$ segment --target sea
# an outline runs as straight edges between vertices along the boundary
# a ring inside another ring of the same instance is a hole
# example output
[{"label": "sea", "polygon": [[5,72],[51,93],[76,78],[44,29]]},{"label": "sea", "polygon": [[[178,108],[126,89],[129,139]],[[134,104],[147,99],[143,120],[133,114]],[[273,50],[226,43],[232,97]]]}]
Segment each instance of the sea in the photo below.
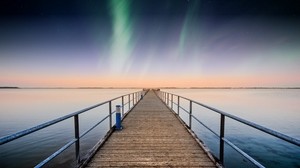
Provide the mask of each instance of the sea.
[{"label": "sea", "polygon": [[[234,115],[257,124],[295,138],[300,139],[300,89],[167,89],[163,91],[179,95],[209,106],[230,114]],[[300,168],[300,147],[289,143],[229,118],[225,117],[225,138],[231,142],[265,167],[274,167],[279,168],[283,167]],[[197,136],[201,139],[212,154],[219,157],[219,138],[194,119],[192,119],[192,129]],[[220,114],[217,113],[193,103],[192,106],[192,113],[203,123],[219,135],[220,129]],[[255,167],[254,165],[228,145],[225,143],[224,161],[225,167]],[[182,119],[188,124],[189,122],[187,113],[180,109],[179,114]],[[180,105],[185,109],[189,110],[189,101],[180,98]],[[173,111],[178,112],[174,103]],[[174,95],[174,102],[177,103],[176,98]]]},{"label": "sea", "polygon": [[[300,139],[300,89],[162,89],[164,91],[177,94],[255,123],[295,138]],[[0,89],[0,137],[6,136],[14,133],[80,110],[85,108],[114,98],[122,95],[138,91],[138,89]],[[0,168],[33,167],[74,138],[74,122],[72,117],[60,123],[0,146]],[[225,137],[249,155],[266,167],[300,167],[300,147],[289,143],[228,118],[225,118]],[[79,121],[80,133],[84,132],[103,118],[108,115],[108,104],[106,104],[79,115]],[[106,133],[109,127],[109,122],[106,120],[80,140],[81,157],[84,157],[88,152]],[[192,123],[192,129],[214,156],[219,156],[219,139],[195,120],[193,118]],[[220,121],[220,115],[212,111],[197,105],[193,104],[192,109],[194,115],[200,120],[214,131],[219,133]],[[225,167],[255,167],[249,161],[229,146],[225,144]],[[51,161],[46,167],[74,167],[76,164],[75,153],[75,147],[73,145]],[[189,101],[181,100],[180,105],[188,110],[189,107]],[[188,117],[186,113],[181,110],[179,115],[186,122],[188,122]],[[122,102],[118,100],[113,103],[113,108]],[[178,112],[174,105],[174,111]],[[130,108],[126,105],[125,110]]]}]

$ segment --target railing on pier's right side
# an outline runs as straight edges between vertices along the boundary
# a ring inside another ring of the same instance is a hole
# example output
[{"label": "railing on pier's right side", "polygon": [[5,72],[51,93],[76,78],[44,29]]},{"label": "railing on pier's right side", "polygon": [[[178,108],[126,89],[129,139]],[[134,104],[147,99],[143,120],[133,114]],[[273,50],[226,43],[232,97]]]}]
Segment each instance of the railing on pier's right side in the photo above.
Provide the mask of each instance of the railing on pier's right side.
[{"label": "railing on pier's right side", "polygon": [[[75,144],[75,154],[77,166],[79,166],[86,161],[89,156],[84,157],[84,159],[81,159],[80,150],[80,139],[84,137],[84,136],[95,128],[104,121],[108,119],[109,121],[109,129],[107,133],[111,132],[114,128],[112,118],[114,117],[112,116],[116,111],[112,111],[112,102],[117,101],[121,101],[121,106],[122,118],[128,112],[136,105],[146,92],[145,90],[136,92],[120,96],[115,98],[95,105],[70,114],[50,121],[36,126],[10,135],[2,137],[0,137],[0,146],[10,142],[43,129],[61,122],[73,117],[74,119],[74,128],[75,132],[74,139],[72,139],[67,143],[51,155],[42,161],[34,167],[41,167],[45,165],[68,148],[73,144]],[[80,134],[79,129],[79,115],[84,113],[97,107],[99,107],[108,104],[109,109],[108,110],[108,114],[89,129]],[[92,149],[89,153],[92,153],[102,141],[100,140]],[[129,109],[123,109],[127,104]],[[128,100],[127,103],[123,101]]]},{"label": "railing on pier's right side", "polygon": [[[276,131],[270,129],[249,121],[222,111],[204,104],[198,102],[178,95],[170,93],[157,90],[157,94],[164,103],[176,114],[180,117],[179,114],[180,109],[189,115],[189,120],[186,124],[189,129],[192,129],[192,118],[203,126],[219,138],[220,143],[219,150],[219,156],[213,156],[224,166],[224,142],[227,144],[247,159],[257,167],[264,168],[264,166],[238,147],[233,143],[225,137],[225,117],[230,118],[238,122],[251,127],[262,132],[266,133],[283,140],[289,143],[300,147],[300,140],[286,135]],[[193,105],[198,105],[217,113],[220,114],[220,129],[218,134],[202,122],[194,115],[192,110]],[[189,109],[186,109],[181,106],[180,103],[182,99],[183,99],[189,102]],[[178,106],[175,112],[173,105]]]}]

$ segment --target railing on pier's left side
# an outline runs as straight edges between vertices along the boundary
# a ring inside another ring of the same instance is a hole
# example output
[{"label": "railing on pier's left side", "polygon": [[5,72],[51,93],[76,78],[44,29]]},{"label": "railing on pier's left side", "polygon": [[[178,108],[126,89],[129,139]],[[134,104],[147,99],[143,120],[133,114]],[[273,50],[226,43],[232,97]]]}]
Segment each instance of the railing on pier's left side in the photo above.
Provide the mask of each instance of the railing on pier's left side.
[{"label": "railing on pier's left side", "polygon": [[[146,95],[146,91],[139,91],[117,97],[115,98],[78,111],[50,121],[36,126],[16,133],[6,136],[0,138],[0,145],[3,145],[11,141],[13,141],[22,137],[56,124],[73,117],[74,119],[74,128],[75,132],[74,139],[72,139],[67,143],[48,157],[34,167],[41,167],[45,165],[68,148],[73,144],[75,144],[75,154],[77,165],[78,166],[85,162],[87,157],[85,159],[81,159],[80,152],[80,139],[84,137],[88,133],[95,128],[104,121],[108,119],[109,121],[109,129],[107,133],[111,132],[114,128],[112,119],[112,115],[117,111],[112,111],[112,102],[117,101],[121,101],[121,107],[122,117],[124,117],[126,113],[130,111],[140,100],[145,93]],[[108,114],[89,129],[80,134],[79,129],[79,115],[84,113],[97,107],[103,106],[104,105],[108,105],[109,109],[108,110]],[[102,141],[100,140],[93,148],[92,150],[95,150],[95,147]],[[128,105],[128,109],[125,111],[124,106]],[[124,102],[126,98],[129,101]],[[91,153],[92,151],[88,152]]]},{"label": "railing on pier's left side", "polygon": [[[158,90],[157,89],[156,93],[160,98],[174,113],[180,117],[179,112],[180,114],[180,109],[181,110],[188,114],[189,118],[187,123],[185,122],[188,128],[192,130],[192,118],[212,133],[219,138],[219,156],[213,156],[224,166],[224,143],[228,144],[231,147],[257,167],[263,168],[264,166],[238,147],[233,143],[225,137],[225,117],[230,118],[240,123],[277,138],[281,139],[290,144],[293,144],[299,147],[300,145],[300,140],[270,129],[257,124],[238,117],[230,114],[209,106],[187,98],[174,94]],[[192,110],[195,105],[203,107],[220,115],[220,129],[218,134],[206,125],[198,118],[194,115]],[[183,108],[181,100],[186,100],[189,104],[188,109]],[[177,106],[177,109],[175,111],[173,105]]]}]

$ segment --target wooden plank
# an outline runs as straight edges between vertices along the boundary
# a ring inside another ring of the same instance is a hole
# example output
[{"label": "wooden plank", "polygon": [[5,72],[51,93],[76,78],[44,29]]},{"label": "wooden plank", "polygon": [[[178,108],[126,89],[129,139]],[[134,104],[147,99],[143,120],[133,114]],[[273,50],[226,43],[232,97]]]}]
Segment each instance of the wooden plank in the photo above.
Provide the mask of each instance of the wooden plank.
[{"label": "wooden plank", "polygon": [[93,168],[98,167],[216,167],[216,164],[208,156],[193,137],[161,100],[157,97],[153,91],[150,91],[136,106],[128,115],[122,123],[124,129],[120,131],[115,131],[98,152],[93,157],[87,167]]},{"label": "wooden plank", "polygon": [[166,167],[214,167],[211,162],[188,162],[177,160],[179,161],[164,161],[160,162],[158,161],[150,162],[152,161],[146,162],[139,161],[131,162],[100,162],[94,161],[96,162],[91,162],[89,166],[87,167],[146,167],[150,166],[157,167],[163,166]]}]

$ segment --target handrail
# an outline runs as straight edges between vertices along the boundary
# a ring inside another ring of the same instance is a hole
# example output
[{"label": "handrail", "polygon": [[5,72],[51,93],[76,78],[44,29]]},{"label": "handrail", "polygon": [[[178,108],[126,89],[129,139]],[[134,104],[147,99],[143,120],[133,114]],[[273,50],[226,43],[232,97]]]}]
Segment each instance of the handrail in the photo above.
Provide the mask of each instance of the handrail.
[{"label": "handrail", "polygon": [[299,146],[300,146],[300,140],[297,139],[286,135],[276,131],[257,124],[255,123],[241,118],[228,113],[222,111],[206,105],[193,101],[195,103],[202,106],[207,108],[220,114],[226,115],[225,116],[237,121],[264,132],[276,137],[293,144]]},{"label": "handrail", "polygon": [[[79,164],[84,160],[80,160],[80,145],[79,140],[89,132],[99,125],[101,123],[107,119],[109,118],[110,122],[109,123],[110,125],[109,130],[113,129],[112,122],[112,116],[116,111],[112,112],[111,108],[112,104],[111,102],[117,100],[121,98],[122,102],[122,117],[124,117],[124,106],[128,105],[128,109],[127,112],[131,110],[141,99],[142,95],[144,95],[146,91],[139,91],[135,92],[123,95],[97,104],[72,113],[58,118],[27,129],[17,132],[13,134],[1,137],[0,138],[0,145],[3,145],[7,143],[15,140],[27,135],[55,124],[63,121],[72,117],[74,117],[74,122],[75,138],[74,138],[51,155],[34,167],[41,167],[63,152],[65,150],[73,144],[76,143],[75,147],[76,149],[76,156],[77,164]],[[109,114],[103,118],[98,122],[80,135],[79,134],[79,114],[81,114],[95,108],[103,105],[108,103],[109,105]],[[128,101],[124,103],[124,97],[125,97],[128,96]]]},{"label": "handrail", "polygon": [[11,141],[19,138],[26,135],[30,134],[39,130],[47,127],[57,123],[65,120],[69,118],[74,117],[74,116],[82,113],[97,107],[107,103],[109,101],[106,101],[90,107],[86,108],[70,114],[64,116],[39,125],[33,127],[10,135],[6,136],[0,138],[0,145],[4,144]]},{"label": "handrail", "polygon": [[[257,124],[241,118],[225,112],[196,101],[187,98],[179,95],[166,92],[162,91],[157,92],[157,93],[161,100],[169,107],[170,107],[173,112],[179,116],[179,113],[180,109],[181,109],[189,115],[189,119],[188,128],[192,130],[191,125],[192,123],[191,118],[193,118],[211,132],[215,135],[220,138],[220,149],[219,155],[220,153],[219,159],[222,164],[224,164],[224,142],[226,143],[255,165],[258,167],[265,167],[243,151],[227,139],[224,137],[225,131],[224,132],[225,124],[225,117],[227,117],[244,124],[261,131],[266,133],[283,140],[291,144],[293,144],[297,146],[300,146],[300,140],[286,135],[268,128],[262,126]],[[220,122],[220,135],[219,135],[202,122],[195,116],[192,113],[192,105],[193,103],[201,106],[217,113],[221,115]],[[180,99],[184,99],[190,102],[190,106],[188,110],[180,106]],[[177,105],[177,114],[173,109],[173,104]],[[177,98],[177,102],[178,103],[174,102],[174,96],[178,97]],[[168,105],[171,100],[171,106]]]}]

